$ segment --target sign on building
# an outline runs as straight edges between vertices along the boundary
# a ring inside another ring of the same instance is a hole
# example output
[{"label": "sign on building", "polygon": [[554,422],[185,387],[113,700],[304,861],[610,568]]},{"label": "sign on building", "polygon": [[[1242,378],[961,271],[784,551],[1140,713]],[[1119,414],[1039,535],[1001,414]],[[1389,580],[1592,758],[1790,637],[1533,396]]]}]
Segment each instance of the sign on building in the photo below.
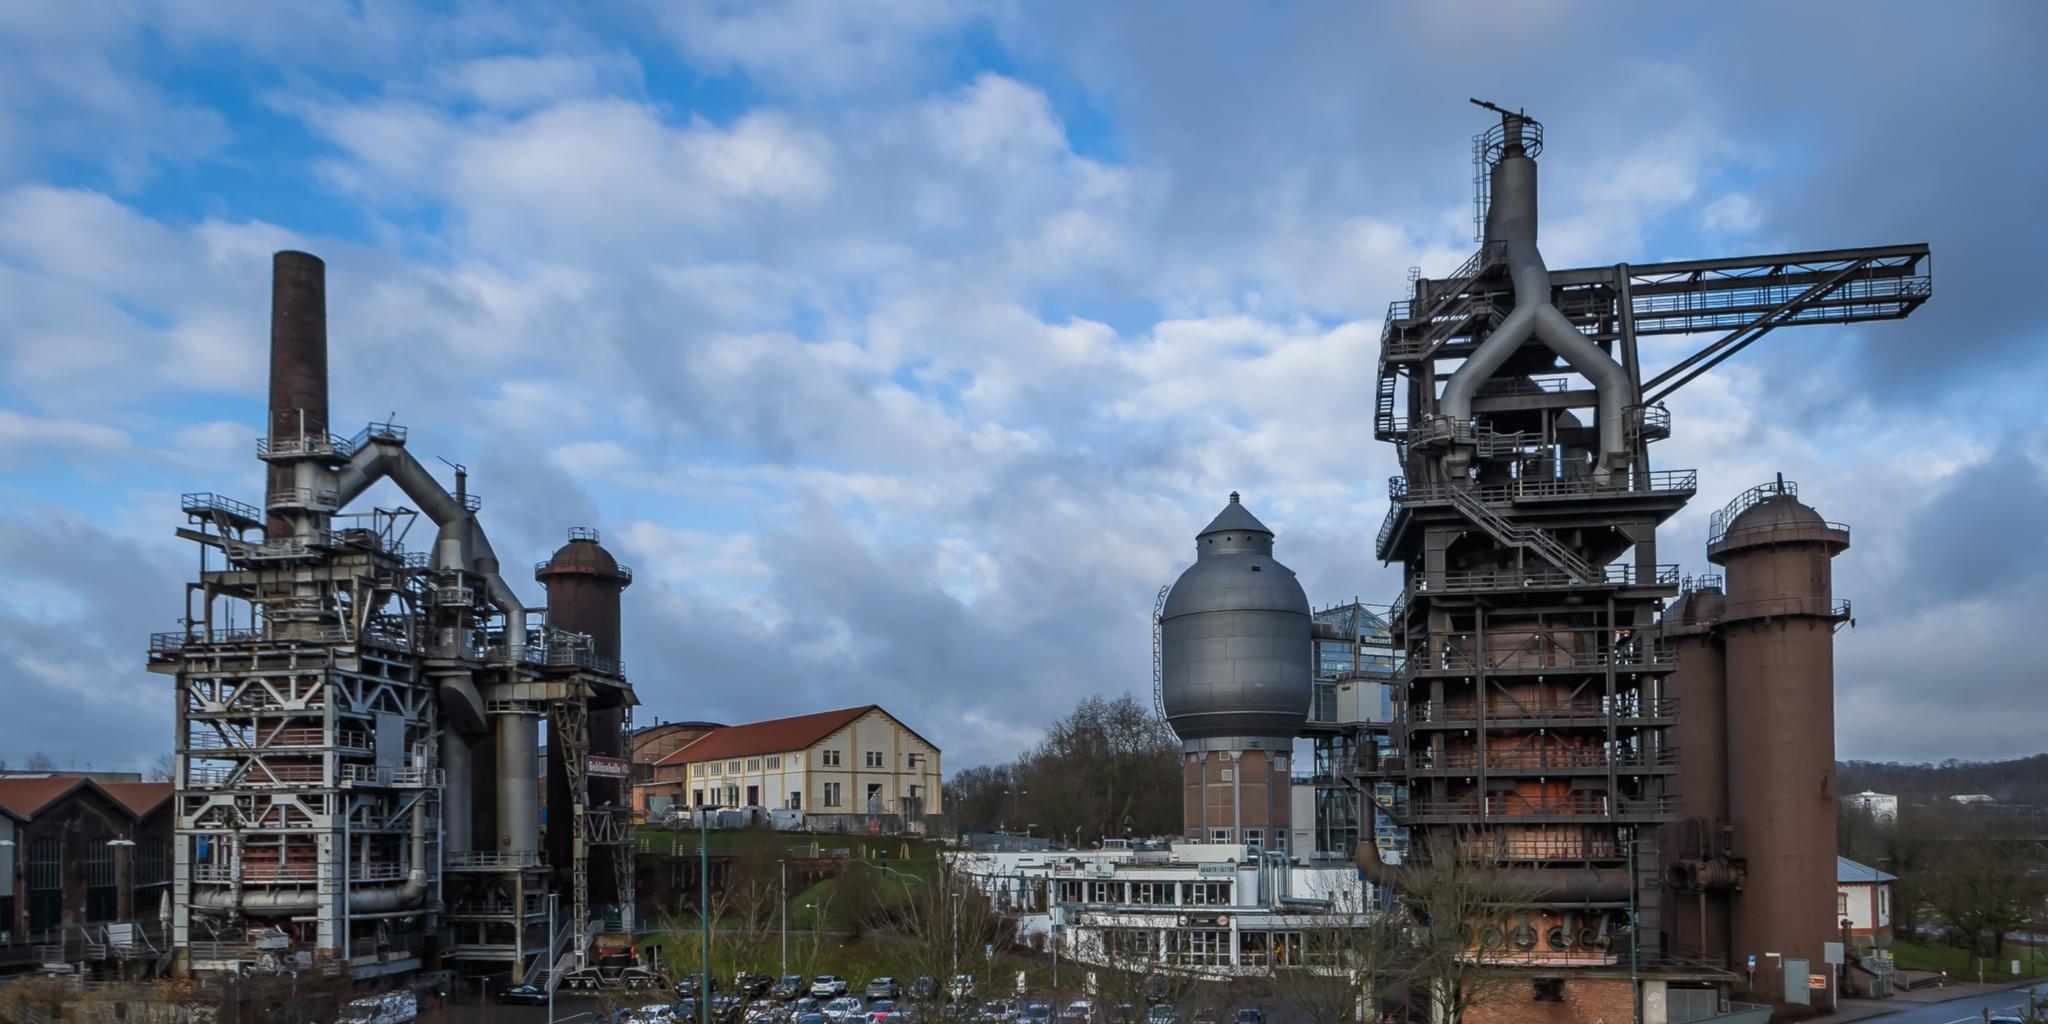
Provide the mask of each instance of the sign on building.
[{"label": "sign on building", "polygon": [[586,756],[586,773],[592,777],[621,779],[628,778],[631,772],[631,765],[628,759],[594,754]]}]

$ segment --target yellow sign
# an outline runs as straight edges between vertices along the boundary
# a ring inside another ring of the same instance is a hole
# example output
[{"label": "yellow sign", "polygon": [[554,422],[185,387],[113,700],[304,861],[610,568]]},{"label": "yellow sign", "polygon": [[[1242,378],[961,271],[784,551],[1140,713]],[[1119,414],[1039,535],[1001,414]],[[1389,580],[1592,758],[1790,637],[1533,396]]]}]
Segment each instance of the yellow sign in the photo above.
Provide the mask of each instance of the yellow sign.
[{"label": "yellow sign", "polygon": [[1809,974],[1808,979],[1809,989],[1816,990],[1825,990],[1828,986],[1829,976],[1825,974]]}]

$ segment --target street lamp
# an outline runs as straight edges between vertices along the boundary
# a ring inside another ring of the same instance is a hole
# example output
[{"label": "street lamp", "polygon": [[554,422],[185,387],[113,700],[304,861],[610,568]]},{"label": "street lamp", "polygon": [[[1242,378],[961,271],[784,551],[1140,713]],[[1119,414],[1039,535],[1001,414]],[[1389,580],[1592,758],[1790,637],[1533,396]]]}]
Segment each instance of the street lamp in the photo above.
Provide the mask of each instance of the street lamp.
[{"label": "street lamp", "polygon": [[788,976],[787,923],[787,858],[779,858],[778,862],[780,870],[780,880],[778,894],[778,904],[780,915],[780,950],[781,966],[780,975],[784,977]]},{"label": "street lamp", "polygon": [[698,895],[701,931],[700,978],[698,997],[701,1024],[711,1024],[710,1004],[711,1000],[711,932],[708,875],[708,849],[709,821],[718,804],[700,805],[697,816],[700,830],[699,860],[700,864],[700,886]]}]

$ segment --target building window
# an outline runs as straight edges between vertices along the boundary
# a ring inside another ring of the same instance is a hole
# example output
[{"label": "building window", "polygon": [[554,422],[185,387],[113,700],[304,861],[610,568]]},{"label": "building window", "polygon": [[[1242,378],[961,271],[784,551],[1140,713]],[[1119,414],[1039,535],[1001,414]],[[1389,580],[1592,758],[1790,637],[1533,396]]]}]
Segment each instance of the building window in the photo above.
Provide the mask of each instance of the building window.
[{"label": "building window", "polygon": [[30,930],[37,933],[53,930],[59,926],[62,914],[62,841],[54,838],[38,838],[31,843],[28,870],[28,891]]},{"label": "building window", "polygon": [[909,768],[916,769],[921,767],[925,755],[918,752],[914,752],[907,755],[907,764]]},{"label": "building window", "polygon": [[754,772],[761,770],[761,758],[750,758],[747,762],[747,771]]},{"label": "building window", "polygon": [[1244,831],[1245,843],[1249,846],[1255,848],[1260,848],[1263,844],[1263,829],[1253,828],[1249,828]]},{"label": "building window", "polygon": [[882,751],[867,751],[865,754],[865,762],[867,767],[874,768],[880,768],[884,766],[884,756]]},{"label": "building window", "polygon": [[721,776],[723,773],[723,764],[714,763],[709,766],[709,774],[713,776]]},{"label": "building window", "polygon": [[695,807],[701,807],[705,803],[704,790],[700,789],[693,789],[691,803]]},{"label": "building window", "polygon": [[1849,917],[1849,895],[1845,892],[1838,892],[1838,907],[1837,914],[1838,920]]},{"label": "building window", "polygon": [[737,759],[733,759],[727,763],[727,769],[729,773],[739,773],[741,769],[741,762]]},{"label": "building window", "polygon": [[841,784],[837,782],[828,782],[823,784],[823,805],[829,807],[841,807]]},{"label": "building window", "polygon": [[780,755],[771,755],[766,758],[766,768],[771,769],[778,769],[781,765],[781,759]]},{"label": "building window", "polygon": [[1231,841],[1233,837],[1233,830],[1226,828],[1217,828],[1212,829],[1210,838],[1214,842],[1226,843]]},{"label": "building window", "polygon": [[787,808],[791,810],[802,810],[802,804],[801,791],[793,790],[788,794]]},{"label": "building window", "polygon": [[819,752],[821,765],[827,767],[836,767],[841,765],[841,751],[828,749]]},{"label": "building window", "polygon": [[1229,782],[1234,780],[1234,768],[1225,767],[1220,769],[1219,781]]},{"label": "building window", "polygon": [[141,840],[136,849],[135,884],[138,889],[166,884],[168,880],[166,842],[162,837],[148,837]]},{"label": "building window", "polygon": [[86,863],[87,887],[85,909],[85,919],[90,922],[116,920],[119,915],[116,850],[101,840],[90,840],[87,848]]},{"label": "building window", "polygon": [[704,777],[707,772],[707,766],[703,764],[692,765],[692,773],[693,777]]}]

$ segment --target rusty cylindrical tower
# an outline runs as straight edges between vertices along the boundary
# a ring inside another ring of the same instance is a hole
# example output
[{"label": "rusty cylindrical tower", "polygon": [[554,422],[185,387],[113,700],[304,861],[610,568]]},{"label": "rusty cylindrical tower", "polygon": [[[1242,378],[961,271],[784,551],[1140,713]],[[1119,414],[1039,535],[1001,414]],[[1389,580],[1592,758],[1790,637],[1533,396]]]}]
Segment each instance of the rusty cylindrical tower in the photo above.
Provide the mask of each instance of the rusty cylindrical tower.
[{"label": "rusty cylindrical tower", "polygon": [[[535,577],[547,591],[547,624],[552,629],[589,635],[594,664],[607,673],[618,673],[621,647],[621,594],[632,583],[631,569],[620,564],[600,543],[597,529],[581,527],[569,529],[567,542],[536,568]],[[588,754],[611,759],[626,758],[626,707],[593,703],[588,712]],[[547,804],[551,809],[570,807],[570,781],[564,759],[570,745],[551,731],[547,761],[548,789]],[[594,908],[614,904],[620,895],[620,880],[608,858],[589,859],[589,901]],[[588,780],[589,806],[627,809],[626,780],[592,773]],[[559,875],[573,863],[574,830],[564,821],[559,828],[552,810],[547,831],[550,860]]]},{"label": "rusty cylindrical tower", "polygon": [[1668,929],[1675,941],[1711,953],[1727,953],[1730,939],[1730,900],[1737,873],[1728,860],[1727,716],[1725,658],[1720,628],[1726,605],[1722,576],[1709,574],[1683,580],[1679,597],[1662,611],[1661,634],[1675,655],[1677,668],[1669,677],[1670,692],[1684,710],[1671,733],[1680,757],[1675,780],[1680,820],[1664,827],[1666,838],[1659,843],[1668,888],[1676,893],[1669,905]]},{"label": "rusty cylindrical tower", "polygon": [[[292,519],[280,513],[296,489],[310,489],[311,479],[303,478],[314,465],[289,456],[313,457],[329,435],[329,409],[324,261],[310,253],[288,250],[274,253],[270,347],[269,410],[265,453],[281,456],[270,460],[267,469],[267,537],[275,542],[294,535]],[[303,438],[313,438],[321,444],[305,445]]]},{"label": "rusty cylindrical tower", "polygon": [[1743,493],[1713,518],[1707,558],[1725,568],[1728,589],[1723,617],[1726,662],[1728,807],[1735,856],[1745,863],[1746,879],[1733,900],[1731,963],[1757,954],[1756,990],[1775,995],[1786,986],[1806,984],[1801,974],[1826,975],[1823,944],[1836,935],[1836,804],[1834,746],[1833,633],[1847,612],[1832,596],[1831,559],[1849,546],[1848,527],[1828,522],[1797,499],[1797,486],[1781,478]]}]

